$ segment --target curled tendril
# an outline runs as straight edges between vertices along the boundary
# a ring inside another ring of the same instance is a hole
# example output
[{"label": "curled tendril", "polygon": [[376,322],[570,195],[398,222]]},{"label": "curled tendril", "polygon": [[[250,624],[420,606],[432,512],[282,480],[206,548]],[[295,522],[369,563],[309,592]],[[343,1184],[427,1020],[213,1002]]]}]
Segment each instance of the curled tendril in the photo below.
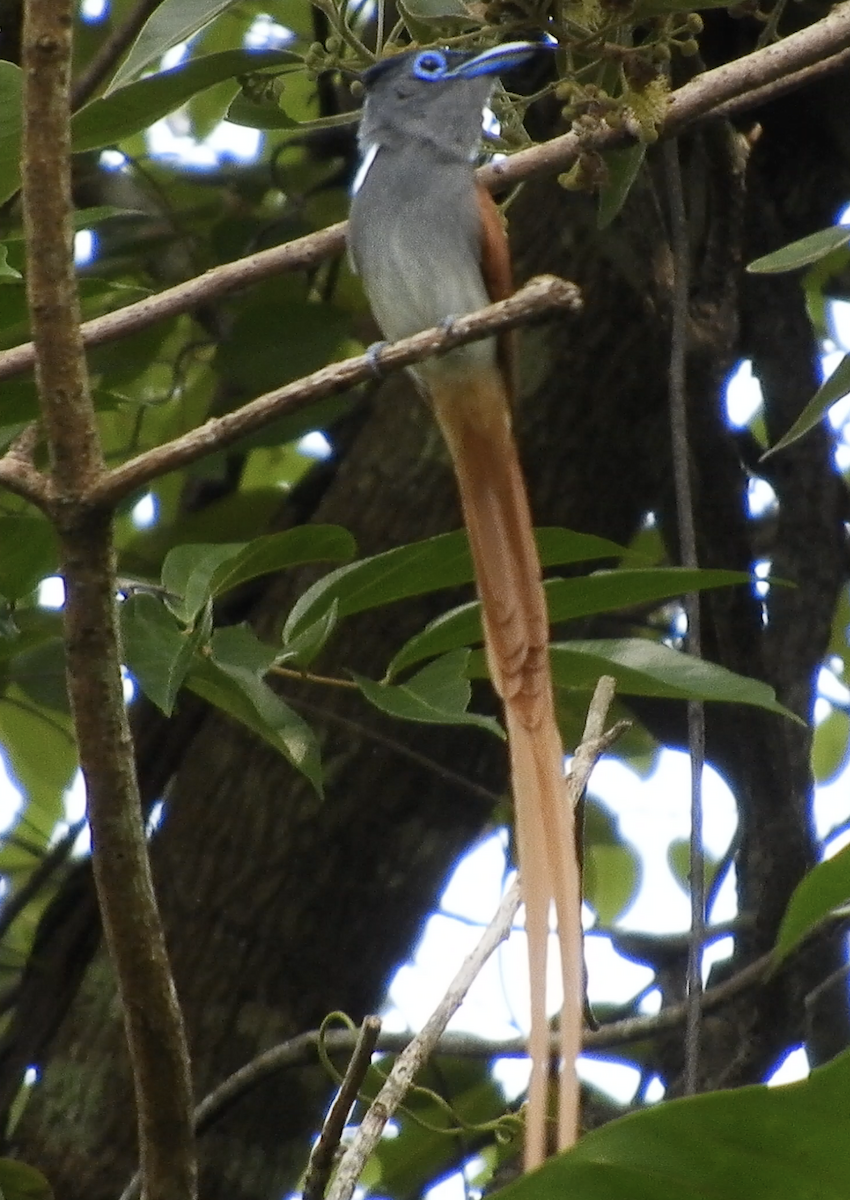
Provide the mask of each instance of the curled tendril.
[{"label": "curled tendril", "polygon": [[[409,1092],[410,1097],[420,1101],[430,1101],[448,1121],[446,1125],[435,1124],[415,1112],[406,1104],[401,1104],[397,1110],[425,1131],[446,1136],[456,1136],[462,1133],[492,1134],[500,1144],[505,1144],[515,1137],[523,1125],[523,1116],[515,1113],[505,1113],[492,1120],[483,1122],[470,1122],[461,1117],[450,1102],[432,1089],[418,1085],[412,1085]],[[335,1011],[330,1013],[323,1019],[318,1032],[317,1051],[320,1062],[329,1076],[337,1085],[341,1084],[344,1077],[331,1062],[327,1041],[327,1035],[332,1025],[341,1024],[351,1035],[356,1035],[357,1025],[345,1012]],[[371,1070],[376,1074],[382,1086],[390,1074],[373,1062]],[[361,1088],[357,1098],[366,1105],[371,1104],[375,1097]]]}]

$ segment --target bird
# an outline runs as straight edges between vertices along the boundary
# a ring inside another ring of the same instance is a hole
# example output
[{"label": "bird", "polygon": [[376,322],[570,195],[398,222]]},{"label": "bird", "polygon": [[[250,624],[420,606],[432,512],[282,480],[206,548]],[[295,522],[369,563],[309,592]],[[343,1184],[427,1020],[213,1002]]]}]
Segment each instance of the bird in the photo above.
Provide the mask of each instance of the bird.
[{"label": "bird", "polygon": [[[524,1164],[531,1171],[547,1157],[551,1058],[546,998],[550,903],[556,910],[564,997],[560,1025],[557,1148],[566,1149],[577,1139],[579,1090],[574,1065],[580,1049],[584,989],[579,880],[573,811],[567,800],[562,743],[557,723],[548,650],[549,622],[528,498],[512,429],[513,365],[509,335],[466,344],[407,368],[441,429],[453,464],[481,604],[485,651],[490,677],[503,706],[509,753],[520,883],[526,913],[531,1005],[529,1047],[532,1069],[526,1110]],[[490,193],[474,178],[485,110],[499,74],[528,60],[542,48],[538,42],[502,43],[479,51],[431,48],[409,50],[380,59],[363,73],[364,105],[358,135],[360,162],[353,184],[347,237],[350,258],[384,337],[392,342],[506,298],[513,290],[509,246],[501,215]]]}]

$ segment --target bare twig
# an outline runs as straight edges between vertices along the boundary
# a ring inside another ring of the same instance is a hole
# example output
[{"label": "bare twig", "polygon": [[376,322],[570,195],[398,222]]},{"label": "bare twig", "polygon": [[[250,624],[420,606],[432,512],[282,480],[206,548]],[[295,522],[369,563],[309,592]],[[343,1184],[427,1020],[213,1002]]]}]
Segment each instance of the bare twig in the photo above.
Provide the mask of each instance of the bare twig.
[{"label": "bare twig", "polygon": [[[677,140],[673,138],[664,145],[665,170],[670,211],[672,263],[672,323],[669,374],[669,400],[672,455],[680,553],[683,566],[696,569],[698,561],[687,415],[687,360],[690,320],[690,259],[689,236]],[[705,719],[703,702],[691,699],[688,703],[688,739],[691,784],[690,793],[689,876],[690,888],[691,928],[686,974],[687,1016],[685,1042],[684,1094],[694,1094],[697,1086],[701,1016],[702,968],[702,949],[705,936],[705,869],[703,845],[702,783],[705,757]],[[696,658],[701,658],[700,603],[698,593],[690,592],[683,598],[688,624],[687,652]]]},{"label": "bare twig", "polygon": [[[351,1052],[358,1034],[345,1030],[332,1030],[323,1035],[317,1030],[312,1030],[266,1050],[230,1076],[204,1099],[196,1110],[196,1132],[200,1135],[208,1129],[243,1096],[270,1076],[282,1070],[314,1064],[317,1059],[317,1046],[321,1036],[328,1053]],[[653,1016],[631,1017],[604,1025],[597,1030],[586,1030],[583,1036],[583,1050],[598,1051],[646,1040],[682,1027],[687,1020],[687,1002],[667,1007]],[[521,1037],[502,1040],[489,1040],[465,1033],[445,1033],[439,1040],[434,1053],[448,1056],[481,1059],[524,1057],[527,1053],[527,1042]],[[767,975],[773,956],[768,953],[720,984],[702,994],[703,1012],[712,1011],[761,981]],[[400,1054],[412,1041],[410,1033],[381,1033],[375,1047],[378,1052]],[[553,1032],[551,1046],[553,1055],[558,1054],[559,1036]]]},{"label": "bare twig", "polygon": [[[475,949],[463,964],[443,999],[425,1025],[399,1056],[387,1080],[366,1114],[340,1164],[328,1194],[328,1200],[350,1200],[368,1158],[380,1138],[385,1125],[403,1099],[417,1073],[433,1052],[452,1015],[456,1012],[472,983],[491,954],[509,934],[521,899],[519,885],[516,881],[503,900],[494,918]],[[585,732],[598,748],[596,752],[582,755],[581,764],[597,760],[602,751],[604,721],[613,695],[613,681],[605,676],[598,684],[590,705]],[[573,787],[585,787],[590,768],[582,775],[583,765],[575,775]]]},{"label": "bare twig", "polygon": [[516,881],[504,897],[494,917],[477,946],[464,962],[443,998],[423,1028],[408,1044],[398,1057],[389,1076],[365,1116],[341,1161],[328,1193],[328,1200],[350,1200],[367,1160],[380,1138],[387,1122],[396,1110],[409,1089],[415,1076],[433,1052],[448,1022],[460,1006],[470,987],[493,952],[508,936],[521,901],[519,885]]},{"label": "bare twig", "polygon": [[367,1016],[358,1032],[352,1054],[342,1082],[327,1114],[319,1137],[310,1156],[303,1191],[303,1200],[322,1200],[333,1168],[334,1159],[347,1121],[371,1062],[381,1030],[380,1017]]},{"label": "bare twig", "polygon": [[74,111],[87,101],[106,79],[142,28],[148,18],[162,2],[162,0],[138,0],[122,23],[103,40],[85,68],[73,83],[71,91],[71,106]]},{"label": "bare twig", "polygon": [[[822,19],[772,45],[707,72],[686,83],[671,96],[668,115],[658,131],[661,137],[673,136],[695,122],[760,103],[810,82],[810,68],[820,77],[845,65],[844,51],[850,46],[850,0],[845,0]],[[94,346],[125,336],[276,274],[313,266],[327,257],[343,251],[346,223],[340,223],[315,233],[213,269],[196,278],[82,325],[85,346]],[[502,188],[538,174],[563,171],[574,162],[582,150],[602,150],[629,143],[631,135],[601,123],[596,131],[579,135],[571,132],[515,154],[505,160],[487,165],[478,172],[479,179],[490,189]],[[0,381],[31,369],[35,358],[32,342],[0,352]]]},{"label": "bare twig", "polygon": [[64,613],[67,681],[92,833],[94,875],[105,935],[117,979],[133,1071],[139,1142],[148,1200],[191,1200],[196,1191],[188,1055],[152,885],[120,669],[111,522],[107,513],[92,513],[80,500],[105,471],[88,381],[79,324],[79,302],[72,258],[69,88],[74,0],[27,0],[23,30],[24,127],[22,164],[24,223],[28,259],[27,290],[37,356],[36,375],[51,464],[48,506],[59,536],[66,593]]},{"label": "bare twig", "polygon": [[285,413],[374,377],[375,373],[399,369],[429,356],[525,322],[542,313],[559,307],[576,311],[581,303],[576,287],[554,276],[539,276],[509,298],[475,312],[456,318],[450,325],[432,328],[400,341],[380,347],[377,358],[375,351],[325,367],[306,377],[268,393],[230,413],[211,419],[193,431],[131,459],[102,477],[88,493],[88,501],[95,505],[113,505],[154,478],[191,463],[214,450],[219,450],[264,427]]},{"label": "bare twig", "polygon": [[27,500],[42,507],[46,504],[49,490],[47,477],[37,470],[34,464],[33,457],[40,431],[37,423],[32,423],[23,430],[0,459],[0,485]]},{"label": "bare twig", "polygon": [[615,694],[615,680],[609,676],[602,676],[598,681],[589,707],[582,739],[573,756],[567,776],[568,797],[574,808],[578,805],[587,786],[591,772],[600,758],[631,724],[627,721],[619,721],[610,729],[605,732],[605,722]]},{"label": "bare twig", "polygon": [[[318,232],[214,268],[201,275],[135,303],[87,322],[82,327],[83,343],[88,348],[124,337],[243,288],[281,273],[309,268],[343,249],[345,224],[339,223]],[[33,343],[29,342],[0,353],[0,379],[9,378],[31,368],[34,361]]]}]

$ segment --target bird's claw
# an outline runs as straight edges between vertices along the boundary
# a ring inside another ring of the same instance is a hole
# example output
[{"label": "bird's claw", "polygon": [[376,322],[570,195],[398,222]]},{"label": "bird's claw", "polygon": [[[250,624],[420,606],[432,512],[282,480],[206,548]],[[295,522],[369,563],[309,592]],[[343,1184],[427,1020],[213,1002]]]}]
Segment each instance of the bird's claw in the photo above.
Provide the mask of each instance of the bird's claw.
[{"label": "bird's claw", "polygon": [[375,377],[379,379],[383,378],[385,372],[380,357],[383,350],[388,347],[390,343],[385,340],[373,342],[366,350],[365,354],[372,372]]},{"label": "bird's claw", "polygon": [[456,321],[456,315],[448,314],[440,322],[439,327],[444,334],[450,334],[454,329]]}]

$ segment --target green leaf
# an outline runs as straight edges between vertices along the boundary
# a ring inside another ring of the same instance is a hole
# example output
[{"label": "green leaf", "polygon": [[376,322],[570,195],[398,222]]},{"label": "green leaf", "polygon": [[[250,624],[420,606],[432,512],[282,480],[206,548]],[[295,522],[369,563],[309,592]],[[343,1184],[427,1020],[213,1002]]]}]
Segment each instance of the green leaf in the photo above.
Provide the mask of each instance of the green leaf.
[{"label": "green leaf", "polygon": [[246,626],[218,630],[213,636],[211,657],[195,659],[186,683],[191,690],[235,719],[261,737],[278,751],[312,783],[318,793],[322,795],[322,772],[318,745],[311,729],[261,678],[274,659],[274,650],[260,642]]},{"label": "green leaf", "polygon": [[600,923],[609,925],[616,921],[633,900],[640,884],[641,876],[640,862],[634,851],[628,845],[586,845],[583,861],[583,888],[587,901],[594,910]]},{"label": "green leaf", "polygon": [[831,226],[788,244],[780,249],[753,261],[746,268],[749,273],[781,273],[797,269],[811,264],[825,257],[850,241],[850,226]]},{"label": "green leaf", "polygon": [[59,560],[57,540],[53,528],[45,519],[25,516],[0,517],[0,593],[11,601],[17,601],[31,593],[42,579],[56,572]]},{"label": "green leaf", "polygon": [[22,274],[8,263],[8,249],[6,245],[0,244],[0,282],[12,280],[19,281],[23,278]]},{"label": "green leaf", "polygon": [[182,627],[159,599],[147,592],[129,596],[120,606],[121,631],[126,665],[146,695],[167,717],[173,710],[178,692],[186,677],[197,645],[197,636]]},{"label": "green leaf", "polygon": [[[690,895],[690,844],[689,839],[672,839],[668,847],[667,859],[671,872],[679,885],[686,895]],[[703,849],[703,858],[705,870],[705,881],[706,887],[710,887],[713,883],[720,860],[713,857]]]},{"label": "green leaf", "polygon": [[190,38],[210,23],[238,0],[163,0],[143,26],[129,52],[113,76],[106,93],[108,95],[139,77],[143,71],[162,57],[171,48]]},{"label": "green leaf", "polygon": [[20,186],[20,143],[22,124],[21,88],[22,74],[19,67],[3,59],[0,63],[0,204],[4,202],[17,192]]},{"label": "green leaf", "polygon": [[0,741],[7,756],[13,780],[25,792],[28,799],[25,816],[28,825],[42,830],[46,842],[64,812],[63,793],[70,783],[77,766],[77,754],[70,717],[53,711],[48,711],[34,704],[15,687],[10,686],[0,705]]},{"label": "green leaf", "polygon": [[831,406],[850,392],[850,355],[845,355],[831,374],[804,408],[792,426],[761,458],[764,459],[798,440],[817,424]]},{"label": "green leaf", "polygon": [[645,143],[637,143],[631,147],[606,152],[605,159],[608,175],[607,181],[600,187],[597,223],[599,230],[607,228],[621,210],[644,161],[647,147]]},{"label": "green leaf", "polygon": [[812,770],[817,784],[823,784],[833,779],[842,769],[847,760],[850,737],[850,716],[843,710],[833,709],[826,718],[817,725],[814,732],[811,758]]},{"label": "green leaf", "polygon": [[183,544],[176,546],[166,554],[162,567],[161,581],[168,594],[167,605],[182,623],[190,624],[212,599],[211,583],[214,576],[220,568],[243,553],[246,543]]},{"label": "green leaf", "polygon": [[278,663],[296,663],[303,667],[308,666],[325,645],[338,622],[338,602],[334,601],[329,609],[314,622],[302,628],[296,637],[284,642],[283,652],[276,658]]},{"label": "green leaf", "polygon": [[[692,570],[685,568],[624,568],[613,571],[602,571],[575,579],[547,580],[544,585],[551,624],[681,596],[688,592],[750,582],[749,576],[740,572],[717,570]],[[391,676],[407,666],[459,646],[480,643],[482,638],[480,603],[476,601],[459,607],[435,619],[405,644],[393,658],[386,673]]]},{"label": "green leaf", "polygon": [[847,1136],[847,1095],[850,1090],[850,1053],[846,1052],[802,1082],[780,1087],[753,1086],[671,1101],[627,1115],[583,1136],[575,1148],[548,1161],[545,1165],[494,1194],[501,1200],[700,1200],[847,1200],[850,1171],[850,1140]]},{"label": "green leaf", "polygon": [[[466,535],[462,530],[403,546],[341,568],[325,576],[299,598],[286,621],[284,636],[290,638],[328,609],[334,600],[338,600],[340,617],[403,599],[470,582],[473,572]],[[543,566],[618,557],[626,551],[608,540],[557,528],[545,528],[535,532]]]},{"label": "green leaf", "polygon": [[502,731],[494,719],[467,712],[471,696],[471,686],[465,673],[470,651],[460,650],[446,655],[429,664],[403,685],[397,686],[375,682],[355,674],[354,678],[363,695],[378,709],[396,718],[431,724],[472,725],[489,730],[502,738]]},{"label": "green leaf", "polygon": [[739,703],[753,706],[785,716],[801,724],[800,718],[779,703],[772,688],[764,682],[742,676],[716,664],[699,659],[646,639],[628,638],[580,641],[552,645],[551,650],[553,675],[556,685],[567,688],[591,689],[602,674],[610,674],[616,679],[618,692],[625,694]]},{"label": "green leaf", "polygon": [[356,548],[353,537],[342,527],[308,525],[274,534],[264,535],[245,543],[184,544],[175,547],[167,554],[162,567],[162,584],[172,597],[181,597],[181,604],[169,599],[169,605],[178,617],[187,623],[193,621],[202,608],[215,597],[252,579],[285,568],[310,562],[351,558]]},{"label": "green leaf", "polygon": [[778,934],[774,952],[774,961],[777,966],[810,932],[836,909],[850,901],[850,846],[846,846],[832,857],[818,864],[807,873],[792,893]]},{"label": "green leaf", "polygon": [[305,121],[299,121],[290,116],[280,105],[279,100],[266,97],[252,97],[242,92],[235,97],[227,111],[226,119],[235,124],[250,128],[265,130],[281,130],[298,131],[302,133],[350,127],[356,124],[361,115],[359,111],[339,114]]},{"label": "green leaf", "polygon": [[8,672],[10,681],[16,684],[24,695],[38,706],[65,714],[70,712],[66,681],[64,646],[61,638],[55,637],[47,641],[20,652],[10,659]]},{"label": "green leaf", "polygon": [[157,120],[169,114],[198,92],[250,70],[300,61],[289,51],[266,51],[232,50],[191,59],[172,69],[149,76],[92,101],[77,112],[72,119],[72,144],[75,152],[101,148],[120,141],[147,128]]},{"label": "green leaf", "polygon": [[46,1178],[35,1168],[17,1160],[6,1158],[0,1158],[0,1191],[4,1200],[52,1200],[53,1192]]},{"label": "green leaf", "polygon": [[212,595],[217,596],[251,579],[289,567],[320,561],[342,561],[351,558],[356,551],[356,544],[351,534],[343,527],[327,525],[306,525],[278,533],[261,536],[246,544],[241,552],[232,561],[222,564],[215,572],[211,580]]}]

